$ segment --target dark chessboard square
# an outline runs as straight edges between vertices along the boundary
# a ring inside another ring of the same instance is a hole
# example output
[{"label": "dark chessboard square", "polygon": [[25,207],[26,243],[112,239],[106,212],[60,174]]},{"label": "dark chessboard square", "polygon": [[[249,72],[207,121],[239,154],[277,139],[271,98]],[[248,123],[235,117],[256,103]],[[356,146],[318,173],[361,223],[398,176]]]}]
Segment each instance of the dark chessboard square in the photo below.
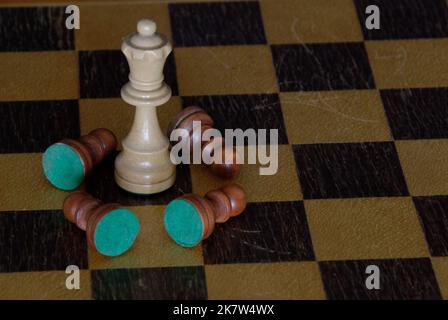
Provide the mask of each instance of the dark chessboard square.
[{"label": "dark chessboard square", "polygon": [[[448,8],[445,0],[380,0],[355,0],[355,4],[363,33],[365,39],[374,40],[401,39],[436,38],[448,37]],[[365,22],[367,18],[372,13],[366,14],[366,8],[370,5],[375,5],[379,8],[380,14],[380,29],[367,30]]]},{"label": "dark chessboard square", "polygon": [[0,153],[18,153],[43,152],[47,147],[56,142],[65,138],[77,138],[80,134],[79,113],[78,100],[62,100],[60,101],[37,101],[15,102],[0,102]]},{"label": "dark chessboard square", "polygon": [[375,87],[374,81],[372,73],[365,48],[363,43],[336,43],[330,44],[326,43],[322,44],[284,45],[273,45],[271,47],[277,78],[280,90],[284,92],[289,91],[310,91],[329,90],[370,89]]},{"label": "dark chessboard square", "polygon": [[205,281],[205,275],[203,267],[172,267],[168,268],[123,269],[92,270],[91,275],[93,298],[99,300],[200,300],[207,299],[207,293]]},{"label": "dark chessboard square", "polygon": [[65,7],[5,7],[0,9],[0,51],[39,51],[62,50],[74,50],[74,33],[73,29],[66,29],[65,22],[68,16],[65,12]]},{"label": "dark chessboard square", "polygon": [[405,89],[381,90],[381,96],[388,120],[395,139],[419,139],[442,138],[448,138],[448,88],[426,88],[422,89]]},{"label": "dark chessboard square", "polygon": [[167,190],[160,193],[149,195],[141,195],[128,192],[119,187],[115,182],[114,173],[115,168],[114,164],[117,153],[106,159],[94,169],[90,176],[86,180],[86,190],[87,192],[105,202],[119,203],[125,206],[154,205],[166,205],[172,200],[186,193],[192,193],[192,187],[189,165],[176,165],[176,180],[174,185]]},{"label": "dark chessboard square", "polygon": [[170,4],[169,9],[172,33],[175,46],[198,46],[260,44],[265,44],[266,41],[262,19],[258,2],[253,2],[246,1],[242,2],[195,3],[181,4]]},{"label": "dark chessboard square", "polygon": [[373,197],[392,196],[405,196],[409,194],[395,147],[393,142],[370,142],[364,143],[319,144],[301,145],[294,145],[293,149],[299,178],[305,199],[335,198]]},{"label": "dark chessboard square", "polygon": [[[206,96],[198,96],[182,97],[182,103],[183,107],[194,105],[200,106],[211,115],[215,123],[215,128],[219,130],[224,137],[226,129],[241,129],[245,131],[248,129],[253,129],[257,132],[258,129],[267,129],[266,138],[266,142],[270,144],[270,133],[269,129],[277,129],[278,137],[278,144],[288,144],[288,140],[285,127],[278,94],[253,94],[249,95],[228,95]],[[244,144],[248,143],[246,138]],[[260,145],[260,140],[256,142]]]},{"label": "dark chessboard square", "polygon": [[432,256],[448,256],[448,196],[434,196],[430,197],[417,197],[413,198],[414,202],[416,208],[425,233],[425,236]]},{"label": "dark chessboard square", "polygon": [[177,96],[179,95],[177,79],[175,56],[174,52],[173,52],[168,55],[164,67],[164,80],[171,89],[172,91],[172,96]]},{"label": "dark chessboard square", "polygon": [[30,211],[4,212],[0,213],[0,272],[21,272],[38,271],[65,270],[68,265],[75,265],[82,269],[88,268],[87,251],[87,246],[84,232],[66,220],[62,212],[57,210],[49,211]]},{"label": "dark chessboard square", "polygon": [[[80,94],[81,98],[116,98],[120,97],[120,93],[121,87],[129,81],[129,67],[125,57],[120,50],[101,50],[97,51],[83,51],[79,52],[80,84]],[[178,87],[176,77],[176,71],[174,54],[172,52],[167,58],[164,68],[165,81],[171,89],[174,96],[178,95]]]},{"label": "dark chessboard square", "polygon": [[[432,266],[430,259],[426,258],[420,258],[418,259],[405,259],[373,260],[331,261],[319,262],[322,277],[325,290],[328,298],[332,300],[430,300],[441,299],[441,295]],[[378,267],[380,271],[380,289],[367,289],[366,284],[366,279],[371,273],[367,274],[366,269],[370,264]]]},{"label": "dark chessboard square", "polygon": [[215,229],[211,236],[203,242],[203,252],[205,264],[244,263],[298,261],[310,261],[315,259],[310,236],[305,210],[302,202],[295,202],[265,202],[249,203],[245,211],[239,216],[231,219],[224,224],[216,225]]},{"label": "dark chessboard square", "polygon": [[280,91],[309,91],[332,90],[369,89],[374,88],[375,85],[364,45],[361,43],[337,43],[329,44],[325,43],[323,44],[285,45],[275,45],[271,46],[278,83]]}]

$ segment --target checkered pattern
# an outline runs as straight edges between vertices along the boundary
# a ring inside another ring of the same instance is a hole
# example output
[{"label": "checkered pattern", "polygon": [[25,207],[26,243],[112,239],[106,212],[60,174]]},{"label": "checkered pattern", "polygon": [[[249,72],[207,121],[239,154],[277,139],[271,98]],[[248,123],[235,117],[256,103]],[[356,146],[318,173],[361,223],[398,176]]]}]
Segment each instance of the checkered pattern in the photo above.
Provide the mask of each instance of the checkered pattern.
[{"label": "checkered pattern", "polygon": [[[81,3],[81,29],[74,32],[64,28],[65,11],[61,3],[50,7],[10,4],[0,8],[0,289],[0,298],[115,299],[149,298],[154,299],[265,299],[448,299],[448,70],[448,9],[445,0],[285,0],[277,1],[264,0],[244,2],[178,3]],[[76,137],[98,127],[109,127],[121,140],[129,130],[134,110],[119,98],[119,88],[127,81],[128,67],[120,51],[121,37],[133,31],[137,20],[146,16],[156,19],[159,31],[172,39],[174,50],[167,63],[164,74],[175,96],[157,111],[163,128],[180,109],[195,102],[210,112],[219,128],[275,128],[279,130],[279,170],[275,176],[258,176],[259,165],[246,165],[236,180],[246,188],[250,202],[244,214],[218,227],[210,238],[194,249],[184,249],[171,242],[162,226],[163,209],[171,199],[191,191],[201,194],[224,183],[202,166],[178,166],[176,186],[166,192],[151,196],[136,196],[119,189],[113,179],[113,157],[101,164],[81,188],[102,199],[128,205],[138,216],[143,226],[133,249],[118,258],[106,258],[87,248],[84,233],[63,219],[61,208],[66,193],[49,186],[40,169],[41,154],[48,145],[65,137]],[[65,266],[72,264],[81,267],[81,291],[65,290]],[[364,29],[365,6],[375,3],[381,10],[381,30]],[[365,267],[373,263],[381,268],[381,291],[365,289]]]}]

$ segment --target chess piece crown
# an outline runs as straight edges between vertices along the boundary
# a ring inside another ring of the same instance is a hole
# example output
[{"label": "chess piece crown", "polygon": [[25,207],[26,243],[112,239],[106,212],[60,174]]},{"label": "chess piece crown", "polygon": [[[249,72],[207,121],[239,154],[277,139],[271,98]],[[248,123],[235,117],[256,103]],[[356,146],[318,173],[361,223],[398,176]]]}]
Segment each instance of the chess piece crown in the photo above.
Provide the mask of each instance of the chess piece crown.
[{"label": "chess piece crown", "polygon": [[130,69],[129,78],[129,83],[125,84],[121,91],[122,98],[128,103],[134,105],[157,106],[167,102],[171,96],[171,90],[164,82],[163,68],[167,57],[172,52],[172,46],[166,37],[156,32],[156,23],[149,19],[141,19],[137,25],[137,33],[131,34],[124,38],[121,49],[127,60]]}]

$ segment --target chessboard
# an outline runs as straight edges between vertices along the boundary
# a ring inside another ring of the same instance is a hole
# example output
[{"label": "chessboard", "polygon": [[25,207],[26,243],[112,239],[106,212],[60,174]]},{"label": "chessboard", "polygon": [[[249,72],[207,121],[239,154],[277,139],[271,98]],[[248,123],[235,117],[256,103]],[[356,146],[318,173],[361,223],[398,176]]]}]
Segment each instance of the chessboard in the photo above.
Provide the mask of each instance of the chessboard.
[{"label": "chessboard", "polygon": [[[0,17],[0,299],[448,299],[448,10],[446,0],[291,0],[171,2],[157,1],[80,1],[80,30],[65,28],[67,1],[45,1],[1,1]],[[278,172],[273,175],[259,175],[260,164],[245,165],[234,180],[246,189],[249,203],[244,213],[215,228],[214,233],[198,247],[189,249],[178,246],[167,236],[163,226],[163,210],[169,201],[188,192],[203,194],[226,183],[201,165],[178,165],[176,184],[166,192],[149,196],[133,195],[118,188],[113,177],[114,155],[95,169],[80,188],[107,202],[117,202],[135,211],[141,223],[141,231],[132,249],[116,259],[102,256],[87,247],[85,233],[64,219],[61,208],[64,198],[71,193],[55,189],[45,179],[41,166],[42,152],[51,144],[65,138],[75,138],[101,126],[111,129],[121,141],[129,130],[135,109],[120,99],[120,88],[128,79],[128,66],[120,50],[121,38],[135,30],[136,21],[146,16],[157,21],[158,30],[169,38],[175,47],[164,68],[165,80],[174,92],[171,100],[157,109],[163,131],[171,118],[184,107],[197,104],[211,114],[218,129],[233,128],[278,129]],[[65,285],[67,265],[80,267],[80,290],[68,290]],[[380,10],[380,29],[368,30],[365,25],[367,5],[376,5]],[[375,264],[380,271],[380,289],[366,289],[366,267]]]}]

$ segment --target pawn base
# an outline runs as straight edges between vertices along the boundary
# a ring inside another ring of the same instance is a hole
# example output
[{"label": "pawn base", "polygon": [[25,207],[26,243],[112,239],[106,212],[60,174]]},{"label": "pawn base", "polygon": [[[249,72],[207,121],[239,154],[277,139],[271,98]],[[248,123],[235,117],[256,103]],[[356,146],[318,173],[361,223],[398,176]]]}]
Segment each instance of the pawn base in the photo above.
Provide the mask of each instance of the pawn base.
[{"label": "pawn base", "polygon": [[84,163],[80,155],[71,147],[63,143],[56,143],[48,148],[43,155],[42,164],[45,176],[52,185],[62,190],[72,190],[77,188],[83,181],[85,174],[85,168]]}]

